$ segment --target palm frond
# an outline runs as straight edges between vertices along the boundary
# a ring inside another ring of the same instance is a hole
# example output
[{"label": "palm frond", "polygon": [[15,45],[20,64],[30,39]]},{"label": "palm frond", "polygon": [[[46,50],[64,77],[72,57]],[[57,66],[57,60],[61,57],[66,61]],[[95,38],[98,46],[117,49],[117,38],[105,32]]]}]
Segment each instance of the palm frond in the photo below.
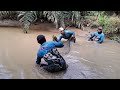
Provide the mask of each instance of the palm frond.
[{"label": "palm frond", "polygon": [[[36,11],[28,11],[24,12],[20,12],[19,16],[18,14],[18,19],[20,17],[19,21],[23,24],[24,27],[23,28],[24,32],[27,33],[31,24],[37,20],[37,16]],[[21,16],[22,16],[22,17],[21,18]]]},{"label": "palm frond", "polygon": [[16,20],[17,18],[17,12],[15,11],[0,11],[0,19],[9,19]]}]

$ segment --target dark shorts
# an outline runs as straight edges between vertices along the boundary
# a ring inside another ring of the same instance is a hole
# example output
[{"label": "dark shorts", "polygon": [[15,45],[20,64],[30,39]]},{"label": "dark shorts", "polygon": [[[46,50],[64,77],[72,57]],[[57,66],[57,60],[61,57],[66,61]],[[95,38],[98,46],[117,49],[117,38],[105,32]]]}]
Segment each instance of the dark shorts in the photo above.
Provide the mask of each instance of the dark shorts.
[{"label": "dark shorts", "polygon": [[[43,65],[43,68],[49,72],[56,72],[64,70],[66,70],[66,62],[63,57],[62,57],[58,51],[56,53],[52,51],[50,53],[55,56],[57,57],[54,59],[45,60],[48,64],[47,65]],[[57,50],[57,49],[56,48],[56,50]]]},{"label": "dark shorts", "polygon": [[46,65],[43,65],[43,69],[47,70],[49,72],[56,72],[64,70],[66,70],[66,62],[63,60],[57,62],[53,62],[53,60],[49,60],[48,63],[48,65],[44,64]]},{"label": "dark shorts", "polygon": [[71,41],[75,43],[76,42],[76,38],[72,37],[72,35],[70,35],[68,40]]}]

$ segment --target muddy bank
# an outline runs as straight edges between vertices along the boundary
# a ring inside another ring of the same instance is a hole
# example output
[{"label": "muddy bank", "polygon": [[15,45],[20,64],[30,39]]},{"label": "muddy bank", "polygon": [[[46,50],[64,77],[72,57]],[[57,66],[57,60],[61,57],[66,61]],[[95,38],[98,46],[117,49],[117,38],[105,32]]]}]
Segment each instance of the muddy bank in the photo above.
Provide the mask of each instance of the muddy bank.
[{"label": "muddy bank", "polygon": [[10,20],[0,20],[0,27],[21,27],[22,25],[22,23],[18,22],[20,21]]},{"label": "muddy bank", "polygon": [[[59,49],[60,53],[62,54],[69,66],[67,70],[62,72],[52,74],[45,71],[37,65],[35,64],[36,54],[39,47],[38,42],[37,44],[36,38],[38,34],[44,34],[49,42],[50,39],[50,41],[52,40],[52,36],[53,34],[57,36],[59,35],[57,29],[56,29],[50,25],[46,25],[48,26],[42,24],[42,26],[37,26],[31,27],[31,29],[29,33],[28,34],[24,34],[21,28],[5,27],[0,27],[0,78],[3,79],[95,79],[108,78],[113,79],[120,78],[120,66],[119,68],[120,62],[120,44],[119,44],[114,41],[110,41],[112,40],[105,39],[105,42],[102,44],[98,44],[94,42],[88,42],[87,39],[88,32],[82,31],[78,29],[74,29],[77,33],[77,41],[75,44],[71,43],[69,48],[69,43],[64,40],[63,38],[64,44],[65,45],[63,48]],[[44,62],[44,60],[41,61]]]}]

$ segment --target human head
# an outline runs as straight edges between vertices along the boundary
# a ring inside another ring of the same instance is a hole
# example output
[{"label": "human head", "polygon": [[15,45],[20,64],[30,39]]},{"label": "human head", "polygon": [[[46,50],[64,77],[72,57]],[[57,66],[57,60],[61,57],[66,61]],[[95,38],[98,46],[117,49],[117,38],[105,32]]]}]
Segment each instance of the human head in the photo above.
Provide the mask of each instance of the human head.
[{"label": "human head", "polygon": [[65,28],[61,27],[60,26],[59,31],[61,34],[64,34],[64,29]]},{"label": "human head", "polygon": [[101,26],[99,26],[97,31],[98,31],[99,34],[101,34],[103,29]]},{"label": "human head", "polygon": [[44,44],[42,43],[46,42],[46,39],[44,35],[38,35],[37,38],[37,42],[40,44]]}]

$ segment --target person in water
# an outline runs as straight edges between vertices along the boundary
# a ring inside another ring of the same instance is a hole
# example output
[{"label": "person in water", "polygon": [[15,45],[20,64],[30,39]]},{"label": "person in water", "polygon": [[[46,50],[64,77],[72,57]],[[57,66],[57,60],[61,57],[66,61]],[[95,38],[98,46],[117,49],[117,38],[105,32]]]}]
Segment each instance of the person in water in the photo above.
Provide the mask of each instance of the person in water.
[{"label": "person in water", "polygon": [[58,39],[56,36],[53,36],[53,40],[56,41],[61,41],[62,38],[73,41],[75,44],[76,39],[75,36],[75,32],[68,30],[63,29],[65,28],[60,27],[59,29],[60,35]]},{"label": "person in water", "polygon": [[[44,68],[46,70],[50,72],[60,71],[61,70],[65,70],[66,68],[66,63],[64,59],[60,54],[56,48],[62,48],[64,46],[62,42],[60,41],[57,42],[53,41],[46,41],[46,39],[44,35],[38,35],[37,38],[37,42],[41,45],[38,51],[37,56],[36,64],[40,64],[40,66]],[[42,57],[47,63],[48,64],[42,64],[41,61]]]},{"label": "person in water", "polygon": [[89,39],[87,40],[90,41],[95,41],[99,43],[102,43],[104,41],[104,37],[103,28],[102,27],[98,27],[98,28],[97,32],[92,33]]}]

